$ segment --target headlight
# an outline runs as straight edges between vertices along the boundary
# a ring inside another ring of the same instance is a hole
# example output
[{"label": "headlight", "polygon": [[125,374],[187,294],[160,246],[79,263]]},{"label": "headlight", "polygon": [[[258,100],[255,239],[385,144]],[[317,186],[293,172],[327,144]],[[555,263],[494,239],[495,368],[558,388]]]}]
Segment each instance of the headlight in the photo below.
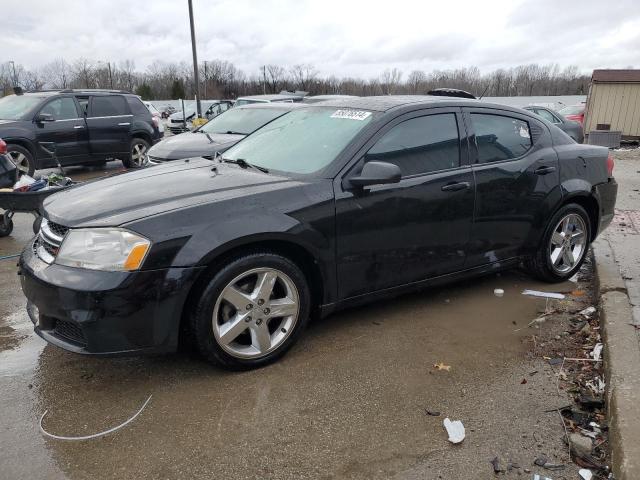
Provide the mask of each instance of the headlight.
[{"label": "headlight", "polygon": [[100,229],[87,229],[69,230],[63,241],[55,260],[56,264],[87,269],[109,271],[132,271],[140,268],[152,243],[145,238],[123,229],[108,228]]}]

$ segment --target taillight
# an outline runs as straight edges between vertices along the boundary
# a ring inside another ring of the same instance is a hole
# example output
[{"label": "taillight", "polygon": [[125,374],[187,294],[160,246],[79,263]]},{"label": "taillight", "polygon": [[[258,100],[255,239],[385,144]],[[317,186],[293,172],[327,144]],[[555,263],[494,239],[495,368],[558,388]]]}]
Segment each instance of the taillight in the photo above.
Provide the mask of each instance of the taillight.
[{"label": "taillight", "polygon": [[7,144],[1,138],[0,140],[0,155],[6,154],[7,152]]},{"label": "taillight", "polygon": [[609,153],[607,160],[607,167],[608,177],[613,177],[614,161],[612,153]]},{"label": "taillight", "polygon": [[156,128],[159,128],[159,121],[157,117],[156,116],[152,116],[152,120]]}]

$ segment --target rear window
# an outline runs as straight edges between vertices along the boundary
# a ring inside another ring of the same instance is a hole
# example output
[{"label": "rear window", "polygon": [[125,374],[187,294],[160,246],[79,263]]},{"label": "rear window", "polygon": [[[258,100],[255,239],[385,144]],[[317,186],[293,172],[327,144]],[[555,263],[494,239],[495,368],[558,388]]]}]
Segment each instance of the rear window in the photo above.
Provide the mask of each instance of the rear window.
[{"label": "rear window", "polygon": [[132,113],[135,115],[149,115],[150,111],[139,98],[131,96],[126,97],[126,98]]},{"label": "rear window", "polygon": [[91,110],[90,117],[120,116],[129,114],[125,99],[121,96],[112,95],[114,96],[96,96],[92,98],[91,105]]},{"label": "rear window", "polygon": [[478,161],[482,163],[506,160],[517,158],[525,154],[532,146],[531,133],[528,122],[515,118],[501,115],[472,113],[471,116],[473,124],[478,152]]}]

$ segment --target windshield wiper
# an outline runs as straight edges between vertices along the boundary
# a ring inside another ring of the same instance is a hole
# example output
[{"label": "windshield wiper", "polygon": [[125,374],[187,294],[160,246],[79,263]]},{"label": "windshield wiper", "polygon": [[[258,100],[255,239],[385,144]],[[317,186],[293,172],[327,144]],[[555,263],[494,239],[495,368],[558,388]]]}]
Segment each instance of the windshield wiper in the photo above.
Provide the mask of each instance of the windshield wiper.
[{"label": "windshield wiper", "polygon": [[225,132],[220,132],[222,133],[236,135],[248,135],[244,132],[241,132],[229,130]]},{"label": "windshield wiper", "polygon": [[256,165],[250,163],[243,159],[228,159],[222,158],[221,161],[227,163],[236,164],[242,168],[246,168],[245,169],[250,167],[258,170],[264,173],[269,173],[269,170],[263,167]]}]

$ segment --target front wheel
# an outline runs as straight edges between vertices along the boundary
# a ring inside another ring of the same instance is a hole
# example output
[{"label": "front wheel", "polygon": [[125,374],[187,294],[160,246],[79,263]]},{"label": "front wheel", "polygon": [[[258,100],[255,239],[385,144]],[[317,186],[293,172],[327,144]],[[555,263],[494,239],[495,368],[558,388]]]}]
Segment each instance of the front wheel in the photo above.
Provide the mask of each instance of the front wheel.
[{"label": "front wheel", "polygon": [[151,145],[145,140],[141,138],[135,138],[131,140],[130,148],[129,159],[123,161],[124,166],[127,168],[139,168],[144,166],[146,162],[146,155]]},{"label": "front wheel", "polygon": [[308,320],[310,309],[310,293],[305,276],[296,264],[281,255],[269,252],[247,254],[229,262],[212,276],[203,290],[190,321],[191,334],[201,354],[210,361],[227,369],[242,370],[260,367],[276,361],[294,344],[301,334]]},{"label": "front wheel", "polygon": [[541,244],[536,252],[527,263],[529,268],[535,276],[544,281],[551,282],[560,282],[568,279],[578,271],[584,260],[589,246],[591,235],[591,227],[589,218],[584,208],[576,204],[569,204],[564,206],[554,215],[549,223]]},{"label": "front wheel", "polygon": [[35,161],[33,156],[29,150],[19,145],[9,144],[7,147],[7,152],[16,166],[18,171],[19,176],[26,174],[33,177],[35,170]]},{"label": "front wheel", "polygon": [[4,237],[9,236],[12,232],[14,226],[11,218],[5,218],[5,214],[0,214],[0,237]]}]

